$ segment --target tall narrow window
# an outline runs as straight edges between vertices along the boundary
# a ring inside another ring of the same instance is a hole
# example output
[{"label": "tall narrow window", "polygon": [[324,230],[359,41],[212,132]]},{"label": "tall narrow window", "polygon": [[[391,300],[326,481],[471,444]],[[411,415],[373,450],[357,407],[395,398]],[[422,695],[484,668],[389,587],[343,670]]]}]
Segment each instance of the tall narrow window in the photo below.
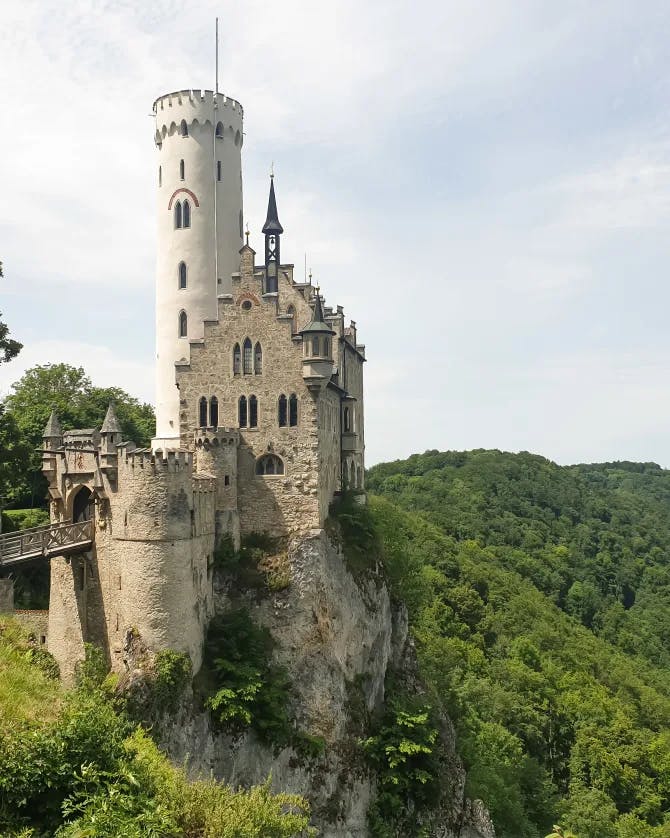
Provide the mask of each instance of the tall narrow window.
[{"label": "tall narrow window", "polygon": [[324,337],[323,340],[323,355],[326,357],[330,357],[330,340],[328,337]]},{"label": "tall narrow window", "polygon": [[238,425],[242,428],[247,426],[247,400],[245,396],[241,396],[239,399],[238,408]]},{"label": "tall narrow window", "polygon": [[256,395],[251,395],[249,399],[249,427],[253,428],[257,427],[258,423],[258,401]]},{"label": "tall narrow window", "polygon": [[256,375],[262,374],[262,350],[260,342],[255,343],[254,356],[254,371]]},{"label": "tall narrow window", "polygon": [[163,167],[159,166],[159,175],[158,182],[160,188],[162,185],[162,168]]},{"label": "tall narrow window", "polygon": [[207,427],[207,401],[204,396],[199,399],[199,427]]},{"label": "tall narrow window", "polygon": [[174,209],[174,223],[175,229],[182,229],[182,206],[180,201],[176,201]]},{"label": "tall narrow window", "polygon": [[185,289],[187,286],[187,271],[185,262],[180,262],[178,268],[178,285],[179,289]]},{"label": "tall narrow window", "polygon": [[233,371],[234,375],[240,375],[241,371],[241,352],[239,343],[236,343],[233,350]]},{"label": "tall narrow window", "polygon": [[[320,352],[319,343],[319,337],[314,337],[312,341],[312,356],[319,356]],[[185,222],[184,226],[187,226]],[[186,201],[185,204],[186,206]]]},{"label": "tall narrow window", "polygon": [[278,401],[278,423],[280,427],[285,427],[287,424],[287,400],[285,394],[280,394]]},{"label": "tall narrow window", "polygon": [[221,181],[222,170],[221,161],[217,161],[217,181]]},{"label": "tall narrow window", "polygon": [[351,426],[350,415],[350,411],[348,407],[344,407],[343,416],[344,432],[350,432]]},{"label": "tall narrow window", "polygon": [[296,393],[290,395],[289,402],[289,424],[293,427],[297,426],[298,422],[298,399]]},{"label": "tall narrow window", "polygon": [[180,133],[182,137],[184,137],[188,136],[188,128],[187,124],[185,120],[182,120],[180,124]]},{"label": "tall narrow window", "polygon": [[187,315],[185,311],[181,311],[179,314],[178,327],[178,334],[181,339],[187,337]]},{"label": "tall narrow window", "polygon": [[210,400],[209,421],[210,427],[218,428],[218,400],[216,396],[212,396]]},{"label": "tall narrow window", "polygon": [[180,179],[183,180],[185,179],[185,164],[183,159],[181,159],[180,162],[179,167]]},{"label": "tall narrow window", "polygon": [[246,338],[243,345],[243,370],[245,375],[249,374],[253,374],[253,367],[252,344],[250,339]]},{"label": "tall narrow window", "polygon": [[190,221],[190,204],[188,200],[185,200],[183,204],[183,227],[188,228],[191,226]]},{"label": "tall narrow window", "polygon": [[291,315],[292,321],[291,328],[292,334],[296,334],[296,313],[295,309],[293,305],[289,305],[287,309],[287,314]]},{"label": "tall narrow window", "polygon": [[222,140],[224,133],[224,128],[222,122],[218,122],[216,126],[216,138],[221,138]]}]

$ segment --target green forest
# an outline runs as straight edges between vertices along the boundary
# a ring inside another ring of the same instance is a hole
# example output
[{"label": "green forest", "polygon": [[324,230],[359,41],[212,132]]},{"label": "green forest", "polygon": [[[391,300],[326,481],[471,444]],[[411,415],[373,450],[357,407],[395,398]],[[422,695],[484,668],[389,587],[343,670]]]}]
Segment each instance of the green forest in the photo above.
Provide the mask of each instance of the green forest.
[{"label": "green forest", "polygon": [[480,450],[469,452],[431,452],[371,468],[367,480],[370,514],[395,596],[407,603],[421,668],[435,704],[447,710],[457,729],[461,754],[468,769],[467,793],[487,802],[500,837],[545,836],[557,822],[581,838],[659,838],[670,834],[670,473],[653,464],[617,463],[560,467],[539,456]]}]

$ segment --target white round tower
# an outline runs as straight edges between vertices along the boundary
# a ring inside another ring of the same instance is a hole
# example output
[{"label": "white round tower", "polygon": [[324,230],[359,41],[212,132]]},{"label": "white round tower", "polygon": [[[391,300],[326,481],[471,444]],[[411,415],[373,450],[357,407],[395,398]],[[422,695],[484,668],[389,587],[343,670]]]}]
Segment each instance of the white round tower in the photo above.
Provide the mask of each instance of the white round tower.
[{"label": "white round tower", "polygon": [[239,103],[221,94],[200,90],[186,90],[164,95],[154,102],[153,109],[156,119],[155,141],[158,152],[156,177],[158,196],[158,242],[156,290],[156,435],[152,444],[154,449],[179,448],[179,394],[175,382],[175,362],[191,359],[189,341],[203,339],[204,321],[217,319],[217,296],[231,292],[231,274],[239,269],[239,254],[243,237],[241,150],[243,139],[243,109]]}]

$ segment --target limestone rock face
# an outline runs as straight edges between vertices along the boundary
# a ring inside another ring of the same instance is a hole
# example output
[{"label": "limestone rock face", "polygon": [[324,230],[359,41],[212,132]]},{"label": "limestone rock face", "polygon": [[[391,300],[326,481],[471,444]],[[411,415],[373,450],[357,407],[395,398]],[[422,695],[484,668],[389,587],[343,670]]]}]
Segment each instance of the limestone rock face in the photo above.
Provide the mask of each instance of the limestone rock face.
[{"label": "limestone rock face", "polygon": [[[269,629],[277,643],[275,657],[289,672],[295,697],[292,709],[298,729],[326,740],[324,754],[308,760],[289,747],[276,754],[249,733],[236,739],[212,732],[207,715],[186,706],[166,730],[164,743],[175,762],[187,760],[192,774],[212,774],[235,787],[263,783],[271,774],[273,789],[305,795],[312,805],[313,822],[322,838],[368,838],[367,809],[375,793],[375,783],[361,758],[357,742],[365,734],[365,718],[383,705],[385,676],[389,667],[400,669],[407,684],[420,690],[404,607],[393,606],[381,573],[352,574],[341,552],[321,529],[288,545],[289,586],[258,601],[246,601],[254,619]],[[433,820],[435,838],[492,838],[494,833],[484,810],[463,798],[464,772],[456,754],[453,729],[448,719],[444,719],[442,737],[446,758],[443,765],[446,794],[439,811]],[[229,608],[231,591],[222,583],[215,594],[217,611]]]}]

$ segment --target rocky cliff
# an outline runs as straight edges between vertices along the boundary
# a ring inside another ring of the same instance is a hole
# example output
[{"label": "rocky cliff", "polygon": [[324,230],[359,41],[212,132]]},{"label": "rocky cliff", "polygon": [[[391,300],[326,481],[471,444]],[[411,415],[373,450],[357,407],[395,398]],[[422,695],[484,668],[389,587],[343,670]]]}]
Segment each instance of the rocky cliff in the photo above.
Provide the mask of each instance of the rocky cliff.
[{"label": "rocky cliff", "polygon": [[[405,688],[421,695],[422,687],[417,672],[404,606],[392,603],[380,566],[361,571],[348,565],[335,532],[317,531],[260,562],[276,582],[261,594],[257,588],[246,589],[228,573],[219,572],[215,578],[216,606],[219,613],[243,603],[257,622],[268,629],[275,641],[274,658],[288,672],[291,684],[291,714],[296,728],[323,744],[319,753],[306,756],[290,746],[279,750],[262,743],[251,730],[235,737],[213,730],[210,714],[201,708],[193,695],[163,729],[163,742],[174,761],[187,762],[193,774],[210,774],[236,787],[261,783],[271,776],[273,788],[305,795],[312,805],[313,823],[324,838],[367,838],[367,811],[376,791],[376,778],[364,760],[359,741],[369,735],[369,724],[384,708],[386,682],[391,671],[402,680]],[[464,771],[456,753],[453,729],[448,718],[440,717],[440,801],[431,811],[420,815],[432,834],[441,838],[491,838],[494,832],[484,808],[464,798]]]}]

